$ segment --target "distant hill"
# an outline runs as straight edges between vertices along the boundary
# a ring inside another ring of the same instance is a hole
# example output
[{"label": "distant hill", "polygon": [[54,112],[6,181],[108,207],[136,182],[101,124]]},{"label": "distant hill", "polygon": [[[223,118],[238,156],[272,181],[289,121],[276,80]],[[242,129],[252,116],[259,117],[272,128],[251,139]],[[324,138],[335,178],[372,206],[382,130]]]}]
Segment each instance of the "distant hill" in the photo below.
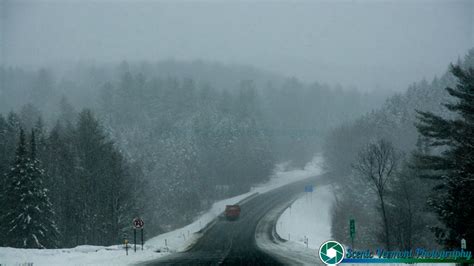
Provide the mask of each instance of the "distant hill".
[{"label": "distant hill", "polygon": [[[407,152],[411,151],[415,146],[418,136],[417,130],[414,125],[416,121],[416,110],[433,112],[445,116],[450,115],[446,108],[441,104],[452,100],[444,88],[455,85],[455,81],[451,73],[447,71],[440,77],[436,77],[430,82],[422,80],[411,85],[404,93],[400,93],[388,98],[380,108],[361,117],[354,122],[342,125],[331,133],[327,138],[325,151],[326,161],[331,169],[345,173],[350,172],[350,165],[357,154],[358,150],[367,143],[377,138],[385,138],[393,142],[396,147],[401,150]],[[462,61],[456,62],[465,68],[474,67],[474,48],[470,50]]]}]

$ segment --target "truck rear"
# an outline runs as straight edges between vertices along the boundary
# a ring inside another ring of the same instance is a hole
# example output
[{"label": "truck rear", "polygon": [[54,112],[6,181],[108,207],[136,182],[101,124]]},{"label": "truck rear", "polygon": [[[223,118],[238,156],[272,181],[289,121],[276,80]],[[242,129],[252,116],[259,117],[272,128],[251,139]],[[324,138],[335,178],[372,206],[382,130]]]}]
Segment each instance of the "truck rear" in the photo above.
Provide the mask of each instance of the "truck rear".
[{"label": "truck rear", "polygon": [[226,205],[226,206],[224,214],[227,220],[236,220],[238,219],[240,215],[241,209],[239,205]]}]

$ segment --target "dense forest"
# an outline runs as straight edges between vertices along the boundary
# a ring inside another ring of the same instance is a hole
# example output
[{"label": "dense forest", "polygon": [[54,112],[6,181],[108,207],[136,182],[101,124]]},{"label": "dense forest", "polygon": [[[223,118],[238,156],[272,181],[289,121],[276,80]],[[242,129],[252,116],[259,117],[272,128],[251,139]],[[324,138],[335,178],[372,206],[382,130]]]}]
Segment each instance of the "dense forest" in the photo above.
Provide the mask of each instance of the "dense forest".
[{"label": "dense forest", "polygon": [[[29,125],[24,113],[33,110],[31,105],[26,105],[21,115],[11,112],[6,117],[0,116],[0,131],[2,135],[2,144],[1,169],[5,174],[2,180],[2,198],[6,203],[2,211],[2,238],[4,245],[19,247],[48,247],[71,246],[87,243],[95,243],[99,244],[116,243],[128,221],[128,217],[139,214],[142,207],[137,199],[143,187],[143,177],[133,164],[126,161],[120,152],[106,136],[98,121],[90,110],[85,110],[74,116],[74,122],[60,119],[48,131],[44,126],[40,116],[33,125]],[[28,230],[18,230],[26,235],[18,234],[11,228],[20,228],[24,226]],[[23,184],[22,190],[18,190],[18,183]],[[17,222],[16,217],[25,217]],[[40,224],[31,224],[29,219]],[[28,114],[39,116],[37,112]],[[48,225],[55,228],[47,230]],[[36,170],[30,173],[29,168]],[[38,226],[46,228],[38,230]],[[31,140],[26,144],[25,139]],[[9,216],[18,214],[14,217]]]},{"label": "dense forest", "polygon": [[[83,244],[108,245],[118,243],[130,233],[130,220],[137,215],[143,217],[147,224],[146,236],[152,236],[188,223],[217,200],[248,191],[251,186],[269,179],[276,163],[290,160],[292,167],[302,167],[322,148],[322,137],[340,122],[348,122],[377,106],[384,94],[366,94],[318,83],[306,84],[294,78],[287,78],[246,67],[192,62],[125,63],[99,66],[85,64],[59,69],[40,69],[0,68],[0,135],[0,167],[2,187],[1,196],[7,198],[11,208],[31,191],[42,191],[34,194],[44,207],[26,208],[26,217],[37,215],[38,209],[49,213],[39,227],[31,225],[28,218],[20,221],[29,230],[44,233],[48,231],[49,241],[33,240],[31,234],[20,239],[6,233],[0,235],[2,245],[18,247],[70,247]],[[0,215],[3,232],[11,232],[9,212],[5,207]],[[24,182],[29,190],[12,192],[15,182]],[[37,169],[30,174],[29,168]]]},{"label": "dense forest", "polygon": [[423,80],[410,86],[406,92],[390,97],[382,107],[359,118],[353,122],[340,125],[327,136],[324,147],[325,164],[336,180],[335,190],[337,199],[333,214],[332,234],[337,239],[345,243],[351,243],[348,233],[350,219],[355,219],[357,227],[357,234],[354,241],[354,247],[385,247],[389,249],[409,249],[415,247],[436,247],[440,245],[450,248],[458,248],[462,238],[472,243],[473,237],[472,184],[472,147],[473,143],[472,106],[474,55],[474,49],[470,49],[464,60],[460,60],[443,75],[435,78],[430,82]]}]

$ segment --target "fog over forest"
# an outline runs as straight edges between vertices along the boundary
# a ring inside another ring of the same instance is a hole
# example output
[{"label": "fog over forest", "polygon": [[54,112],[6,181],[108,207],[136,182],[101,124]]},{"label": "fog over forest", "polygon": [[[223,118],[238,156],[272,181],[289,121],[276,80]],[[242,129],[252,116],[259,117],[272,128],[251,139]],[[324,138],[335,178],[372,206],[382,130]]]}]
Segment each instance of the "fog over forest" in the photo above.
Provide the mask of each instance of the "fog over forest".
[{"label": "fog over forest", "polygon": [[100,63],[107,62],[117,63],[123,60],[143,60],[152,61],[168,59],[192,61],[197,59],[227,63],[251,65],[288,76],[294,76],[307,82],[317,81],[367,91],[380,90],[404,90],[409,84],[423,77],[429,79],[443,72],[448,63],[462,56],[474,41],[472,12],[474,4],[470,1],[398,1],[394,2],[360,1],[299,1],[295,2],[275,1],[254,2],[250,1],[116,1],[57,1],[53,0],[21,1],[2,0],[1,16],[2,38],[0,53],[2,63],[8,65],[54,66],[59,63],[73,63],[80,61]]},{"label": "fog over forest", "polygon": [[[474,244],[474,196],[473,112],[474,100],[474,1],[212,1],[0,0],[0,203],[0,255],[9,256],[9,250],[71,248],[88,245],[100,247],[118,245],[131,237],[131,219],[141,216],[146,222],[145,240],[149,241],[177,231],[209,214],[215,205],[251,193],[256,185],[269,184],[284,173],[305,173],[318,162],[319,175],[303,179],[326,189],[332,196],[327,228],[318,229],[348,247],[394,250],[422,247],[433,249],[458,249],[461,239]],[[195,253],[184,248],[173,250],[149,244],[147,248],[156,256],[186,250],[174,259],[223,260],[230,264],[289,264],[276,255],[265,255],[254,242],[260,226],[277,226],[263,215],[281,213],[301,196],[299,181],[287,181],[280,189],[254,195],[238,205],[237,221],[226,220],[229,206],[196,230],[178,237],[196,237]],[[206,258],[207,245],[216,245],[220,257]],[[357,221],[357,238],[347,234],[350,220]],[[310,210],[319,210],[323,203],[315,201]]]}]

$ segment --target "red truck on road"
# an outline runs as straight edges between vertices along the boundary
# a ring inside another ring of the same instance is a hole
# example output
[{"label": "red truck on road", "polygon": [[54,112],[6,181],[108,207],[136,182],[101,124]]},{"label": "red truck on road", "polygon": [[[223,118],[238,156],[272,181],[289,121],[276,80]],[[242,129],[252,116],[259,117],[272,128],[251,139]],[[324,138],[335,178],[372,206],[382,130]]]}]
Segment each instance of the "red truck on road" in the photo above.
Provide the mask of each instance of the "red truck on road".
[{"label": "red truck on road", "polygon": [[227,220],[236,220],[238,219],[240,215],[241,209],[239,205],[226,205],[226,206],[224,214]]}]

